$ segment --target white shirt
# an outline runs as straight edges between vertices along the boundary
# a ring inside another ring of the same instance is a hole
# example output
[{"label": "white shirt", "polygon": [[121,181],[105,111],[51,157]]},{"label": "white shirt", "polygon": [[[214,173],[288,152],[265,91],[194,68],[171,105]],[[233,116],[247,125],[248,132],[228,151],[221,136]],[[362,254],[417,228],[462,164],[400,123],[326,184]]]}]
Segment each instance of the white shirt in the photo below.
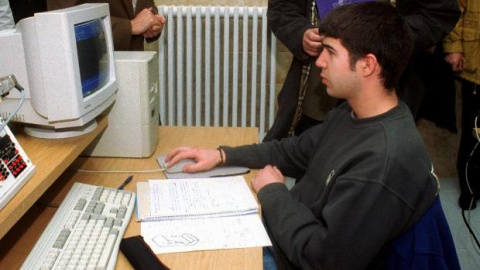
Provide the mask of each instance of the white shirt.
[{"label": "white shirt", "polygon": [[13,15],[10,8],[9,1],[7,0],[0,0],[0,30],[11,29],[15,28],[15,24],[14,22]]},{"label": "white shirt", "polygon": [[137,0],[132,0],[133,10],[135,14],[136,12],[136,8]]}]

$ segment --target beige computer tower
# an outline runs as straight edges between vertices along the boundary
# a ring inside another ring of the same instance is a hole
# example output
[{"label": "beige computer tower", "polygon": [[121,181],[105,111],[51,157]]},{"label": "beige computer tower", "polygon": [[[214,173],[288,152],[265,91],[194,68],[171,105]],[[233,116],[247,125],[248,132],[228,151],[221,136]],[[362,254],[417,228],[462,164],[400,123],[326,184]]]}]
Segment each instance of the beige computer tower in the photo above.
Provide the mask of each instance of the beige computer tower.
[{"label": "beige computer tower", "polygon": [[119,84],[116,100],[108,114],[108,125],[105,131],[84,151],[83,155],[88,156],[123,157],[132,157],[137,158],[148,157],[152,155],[156,147],[158,140],[159,112],[158,71],[158,55],[152,51],[138,51],[134,52],[120,51],[116,51],[114,55],[115,59],[117,79]]}]

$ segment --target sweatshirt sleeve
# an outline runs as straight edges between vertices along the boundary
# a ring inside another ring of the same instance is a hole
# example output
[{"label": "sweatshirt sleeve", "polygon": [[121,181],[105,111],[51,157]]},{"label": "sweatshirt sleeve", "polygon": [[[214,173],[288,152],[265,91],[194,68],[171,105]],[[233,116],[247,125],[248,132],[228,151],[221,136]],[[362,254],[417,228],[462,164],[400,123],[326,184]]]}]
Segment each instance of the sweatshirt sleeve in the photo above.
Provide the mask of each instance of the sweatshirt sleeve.
[{"label": "sweatshirt sleeve", "polygon": [[279,141],[276,140],[257,144],[235,147],[221,146],[225,153],[226,159],[225,165],[230,166],[242,166],[254,169],[259,169],[263,168],[267,165],[277,166],[285,176],[299,178],[304,174],[311,156],[315,153],[315,148],[318,142],[318,138],[322,136],[323,125],[318,125],[305,132],[299,137],[295,137],[285,138]]}]

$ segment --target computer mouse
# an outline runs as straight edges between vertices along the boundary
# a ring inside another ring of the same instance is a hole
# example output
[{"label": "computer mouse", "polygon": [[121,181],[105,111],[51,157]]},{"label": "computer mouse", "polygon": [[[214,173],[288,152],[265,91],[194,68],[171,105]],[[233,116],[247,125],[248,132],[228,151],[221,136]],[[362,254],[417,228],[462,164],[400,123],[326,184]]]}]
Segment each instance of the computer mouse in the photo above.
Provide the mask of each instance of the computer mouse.
[{"label": "computer mouse", "polygon": [[165,171],[167,173],[179,173],[183,172],[182,167],[183,169],[183,166],[191,164],[195,164],[196,163],[194,159],[185,159],[178,162],[171,167],[167,167]]}]

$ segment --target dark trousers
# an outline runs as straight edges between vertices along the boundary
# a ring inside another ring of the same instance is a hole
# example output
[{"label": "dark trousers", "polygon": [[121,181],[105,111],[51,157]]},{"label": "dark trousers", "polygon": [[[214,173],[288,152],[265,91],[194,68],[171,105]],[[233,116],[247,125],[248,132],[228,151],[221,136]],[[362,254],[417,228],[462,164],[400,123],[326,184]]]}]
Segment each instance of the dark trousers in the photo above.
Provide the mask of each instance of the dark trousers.
[{"label": "dark trousers", "polygon": [[476,147],[479,141],[473,132],[476,122],[478,127],[480,127],[480,118],[476,119],[480,114],[480,86],[468,81],[462,80],[462,97],[461,134],[459,150],[457,161],[457,167],[461,192],[459,203],[462,209],[469,209],[472,197],[474,197],[472,209],[475,207],[475,200],[480,198],[480,146]]}]

